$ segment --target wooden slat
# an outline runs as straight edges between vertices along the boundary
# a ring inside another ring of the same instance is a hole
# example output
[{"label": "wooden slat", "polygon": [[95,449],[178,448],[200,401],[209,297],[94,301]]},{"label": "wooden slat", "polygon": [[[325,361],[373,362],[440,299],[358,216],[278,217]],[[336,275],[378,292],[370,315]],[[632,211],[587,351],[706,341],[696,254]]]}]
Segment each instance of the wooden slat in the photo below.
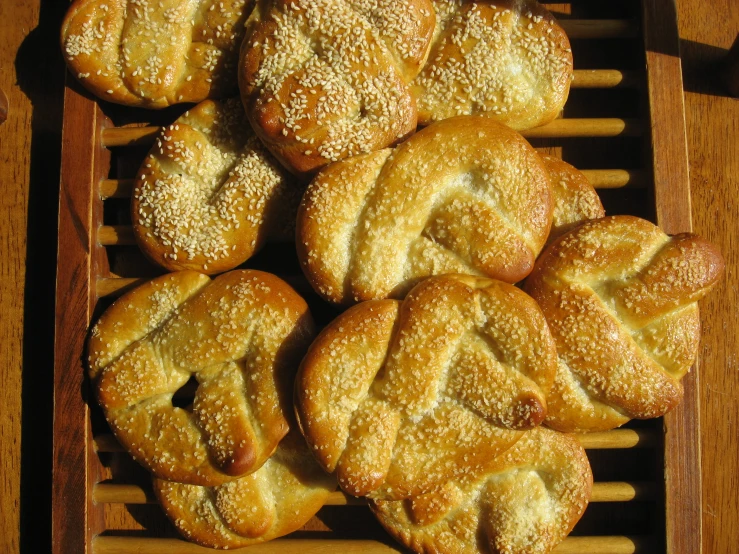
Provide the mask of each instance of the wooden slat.
[{"label": "wooden slat", "polygon": [[[531,138],[600,137],[627,136],[635,136],[641,134],[643,129],[638,120],[627,120],[616,118],[572,118],[568,119],[558,119],[544,126],[522,132],[523,137]],[[136,145],[150,145],[160,130],[160,127],[121,127],[106,129],[103,134],[103,145],[107,147],[114,147]]]},{"label": "wooden slat", "polygon": [[[646,172],[639,170],[609,169],[595,169],[593,170],[582,170],[592,186],[597,189],[602,188],[640,187],[645,185],[647,176]],[[100,182],[99,189],[100,196],[103,200],[111,198],[121,199],[130,198],[133,190],[134,183],[134,179],[105,179]]]},{"label": "wooden slat", "polygon": [[[586,450],[645,448],[654,447],[657,443],[657,437],[651,432],[642,430],[626,429],[616,429],[616,430],[575,435]],[[95,451],[100,452],[122,452],[123,449],[112,434],[99,434],[94,439]]]},{"label": "wooden slat", "polygon": [[[399,545],[391,545],[369,540],[311,539],[291,539],[287,538],[254,545],[236,551],[251,554],[283,554],[291,552],[298,552],[304,554],[386,554],[406,551]],[[93,541],[93,554],[176,554],[209,554],[214,550],[178,539],[168,539],[112,536],[98,536]],[[647,542],[637,537],[615,536],[600,536],[596,537],[568,537],[553,550],[553,554],[634,554],[641,550],[641,546]]]},{"label": "wooden slat", "polygon": [[128,225],[112,225],[114,226],[103,225],[98,228],[97,235],[98,244],[105,246],[118,245],[131,245],[135,244],[135,240],[132,226]]},{"label": "wooden slat", "polygon": [[[644,43],[648,78],[647,85],[651,126],[652,161],[657,224],[670,235],[692,230],[687,140],[685,125],[683,92],[676,10],[674,0],[654,0],[642,3],[643,11]],[[702,547],[701,474],[699,380],[699,371],[692,371],[682,380],[684,396],[681,404],[664,417],[665,513],[667,552],[671,554],[700,553]]]},{"label": "wooden slat", "polygon": [[[595,503],[608,502],[625,502],[654,500],[656,488],[653,483],[631,482],[595,482],[593,487],[590,501]],[[98,503],[153,504],[159,503],[152,489],[133,484],[107,483],[103,482],[95,485],[93,489],[93,500]],[[366,505],[366,500],[348,495],[340,491],[336,491],[329,496],[324,505],[329,506],[361,506]]]},{"label": "wooden slat", "polygon": [[83,351],[92,309],[90,285],[94,268],[92,254],[96,248],[92,240],[94,187],[98,181],[103,151],[98,142],[102,115],[97,105],[90,101],[68,77],[68,85],[65,92],[65,109],[62,160],[60,178],[58,236],[58,264],[56,280],[53,449],[52,470],[52,554],[64,554],[74,552],[85,553],[92,537],[104,527],[103,510],[95,507],[91,493],[92,485],[99,480],[97,458],[91,446],[92,434],[84,380],[85,370],[81,355]]}]

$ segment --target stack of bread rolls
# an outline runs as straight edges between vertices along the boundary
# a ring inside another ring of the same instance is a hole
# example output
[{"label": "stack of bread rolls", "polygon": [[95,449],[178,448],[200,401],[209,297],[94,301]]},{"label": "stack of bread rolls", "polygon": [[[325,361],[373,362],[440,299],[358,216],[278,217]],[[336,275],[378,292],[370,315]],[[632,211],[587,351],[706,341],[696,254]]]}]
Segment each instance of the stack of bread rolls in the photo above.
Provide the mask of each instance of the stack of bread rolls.
[{"label": "stack of bread rolls", "polygon": [[[593,476],[582,446],[570,433],[612,429],[631,420],[661,416],[681,401],[681,379],[697,357],[700,330],[697,303],[720,278],[724,263],[714,246],[691,233],[670,237],[650,222],[630,216],[606,216],[597,194],[580,171],[559,159],[540,155],[518,132],[553,120],[565,104],[573,71],[568,39],[551,14],[533,0],[267,0],[215,2],[75,0],[62,27],[62,49],[71,70],[90,91],[107,101],[156,109],[180,102],[201,102],[165,128],[138,172],[131,211],[137,243],[148,258],[169,272],[119,298],[90,330],[89,374],[108,423],[123,447],[153,475],[155,492],[166,514],[185,537],[210,548],[237,548],[276,538],[303,527],[337,487],[354,496],[365,496],[381,524],[405,546],[420,553],[548,553],[562,541],[585,512]],[[269,240],[292,240],[307,281],[323,300],[344,311],[317,335],[306,302],[278,276],[239,267]],[[197,385],[191,405],[175,407],[172,396],[193,379]]]}]

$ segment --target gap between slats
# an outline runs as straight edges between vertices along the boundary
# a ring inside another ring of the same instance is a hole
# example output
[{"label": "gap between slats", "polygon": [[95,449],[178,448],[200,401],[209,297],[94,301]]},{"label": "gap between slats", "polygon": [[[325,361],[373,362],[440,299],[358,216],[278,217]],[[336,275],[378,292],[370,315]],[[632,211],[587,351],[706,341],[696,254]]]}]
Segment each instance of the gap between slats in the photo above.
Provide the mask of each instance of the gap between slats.
[{"label": "gap between slats", "polygon": [[[635,119],[605,118],[565,118],[555,120],[543,126],[527,130],[520,133],[527,138],[560,138],[593,137],[640,136],[643,132],[643,127],[639,121]],[[152,144],[161,127],[148,126],[150,127],[121,127],[104,129],[102,136],[103,147],[114,147]]]},{"label": "gap between slats", "polygon": [[[595,482],[593,486],[590,502],[600,503],[613,502],[650,501],[655,499],[657,490],[653,483],[637,482]],[[104,482],[93,485],[93,500],[98,503],[147,504],[157,504],[158,502],[152,489],[133,484],[111,483]],[[364,506],[368,502],[363,498],[357,498],[346,494],[340,491],[336,491],[330,495],[324,504],[326,506]]]},{"label": "gap between slats", "polygon": [[[283,554],[287,552],[300,552],[304,554],[326,554],[338,552],[342,554],[388,554],[403,551],[401,545],[393,546],[377,541],[365,540],[315,539],[292,539],[286,538],[253,545],[236,551],[251,554]],[[127,554],[133,552],[140,554],[210,554],[214,550],[178,539],[168,539],[110,536],[103,535],[93,538],[92,550],[93,554]],[[640,537],[616,536],[568,537],[553,550],[553,554],[631,554],[644,551],[644,547],[648,545],[648,541]]]}]

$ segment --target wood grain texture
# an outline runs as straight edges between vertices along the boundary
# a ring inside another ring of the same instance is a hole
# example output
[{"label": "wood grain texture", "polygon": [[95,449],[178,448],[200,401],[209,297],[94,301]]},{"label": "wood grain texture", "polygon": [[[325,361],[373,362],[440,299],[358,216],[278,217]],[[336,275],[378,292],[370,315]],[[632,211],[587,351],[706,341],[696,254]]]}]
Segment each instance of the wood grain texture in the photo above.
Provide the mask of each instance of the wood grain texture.
[{"label": "wood grain texture", "polygon": [[[690,186],[682,88],[682,77],[674,0],[654,0],[643,3],[643,24],[647,71],[647,87],[651,125],[652,163],[657,223],[668,235],[692,231]],[[685,393],[682,403],[664,417],[665,510],[666,546],[668,554],[677,554],[701,551],[702,520],[701,503],[700,407],[697,396],[700,384],[698,372],[692,371],[682,381]]]},{"label": "wood grain texture", "polygon": [[739,217],[739,101],[729,96],[720,79],[720,69],[739,29],[739,10],[735,0],[714,0],[706,2],[679,0],[678,5],[685,92],[694,231],[719,245],[726,259],[725,277],[701,306],[703,333],[700,365],[695,370],[700,373],[701,387],[699,393],[701,412],[703,552],[707,554],[736,552],[736,538],[739,533],[739,332],[738,324],[739,294],[737,279],[739,268],[739,247],[737,240]]},{"label": "wood grain texture", "polygon": [[[7,120],[0,125],[0,314],[0,514],[0,553],[48,551],[50,482],[53,309],[53,278],[55,270],[55,225],[59,154],[59,131],[61,123],[61,85],[63,73],[60,55],[44,52],[45,47],[57,39],[43,32],[50,25],[58,28],[58,7],[50,4],[41,8],[38,0],[4,0],[0,5],[0,87],[8,99]],[[19,530],[33,527],[35,532],[21,535]],[[32,375],[36,380],[22,378],[26,374]],[[46,165],[34,163],[43,158]]]}]

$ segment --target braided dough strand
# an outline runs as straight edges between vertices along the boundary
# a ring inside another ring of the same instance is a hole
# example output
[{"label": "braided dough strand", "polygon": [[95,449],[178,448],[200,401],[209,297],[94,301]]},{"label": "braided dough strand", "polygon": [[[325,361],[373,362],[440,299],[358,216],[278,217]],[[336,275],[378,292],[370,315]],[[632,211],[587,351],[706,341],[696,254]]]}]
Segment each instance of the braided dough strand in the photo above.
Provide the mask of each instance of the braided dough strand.
[{"label": "braided dough strand", "polygon": [[413,132],[416,126],[416,108],[408,84],[425,60],[433,27],[434,15],[429,0],[353,0],[264,0],[259,2],[250,19],[242,49],[239,78],[243,102],[256,132],[266,145],[285,166],[297,173],[309,173],[333,161],[386,147]]},{"label": "braided dough strand", "polygon": [[62,27],[62,49],[69,68],[85,87],[102,99],[126,105],[160,108],[182,102],[198,102],[209,97],[222,97],[236,92],[236,64],[245,22],[253,2],[244,0],[77,0],[69,8]]},{"label": "braided dough strand", "polygon": [[548,425],[565,432],[603,430],[619,426],[633,418],[643,419],[662,416],[682,399],[682,387],[679,381],[696,359],[700,326],[696,301],[704,296],[718,280],[723,269],[723,261],[715,246],[690,233],[669,237],[651,223],[631,216],[615,216],[588,222],[555,241],[540,258],[525,287],[542,308],[557,345],[559,365],[555,384],[549,397]]},{"label": "braided dough strand", "polygon": [[479,477],[449,483],[440,491],[401,501],[372,501],[370,507],[382,525],[399,541],[416,552],[443,554],[546,554],[565,538],[585,511],[592,488],[592,473],[585,452],[575,438],[543,428],[537,428],[525,433],[524,437],[503,454]]},{"label": "braided dough strand", "polygon": [[238,548],[271,540],[299,529],[322,507],[327,498],[336,488],[335,478],[325,473],[315,462],[298,432],[291,432],[282,441],[273,455],[254,473],[230,482],[211,488],[154,479],[154,490],[166,514],[181,533],[190,540],[211,548]]},{"label": "braided dough strand", "polygon": [[315,341],[304,359],[296,384],[296,409],[302,430],[324,470],[337,473],[340,486],[351,494],[395,499],[418,495],[438,488],[447,480],[481,471],[496,456],[520,438],[520,430],[539,425],[546,415],[545,397],[552,382],[556,363],[554,345],[541,315],[532,300],[513,286],[501,282],[459,275],[429,278],[414,289],[402,304],[392,300],[370,301],[351,308],[326,328]]},{"label": "braided dough strand", "polygon": [[190,110],[162,132],[139,171],[131,205],[133,225],[137,242],[145,254],[157,264],[170,270],[193,269],[211,274],[231,269],[248,259],[268,240],[274,237],[294,236],[294,221],[303,190],[264,148],[252,132],[239,99],[231,99],[225,102],[205,101]]},{"label": "braided dough strand", "polygon": [[[135,459],[160,478],[201,485],[215,485],[258,469],[287,432],[290,394],[295,368],[312,334],[312,322],[304,301],[286,284],[270,274],[249,270],[227,273],[213,281],[192,271],[162,276],[123,296],[104,314],[93,330],[89,344],[90,374],[95,381],[98,399],[117,438]],[[171,398],[193,376],[199,381],[192,410],[174,407]]]},{"label": "braided dough strand", "polygon": [[330,302],[343,303],[389,297],[400,298],[423,277],[447,273],[483,275],[513,283],[528,275],[549,231],[552,219],[552,194],[549,175],[540,157],[520,135],[498,123],[482,117],[462,117],[443,121],[426,128],[392,151],[384,150],[332,164],[315,178],[304,195],[298,215],[297,230],[298,254],[305,272],[315,289]]}]

